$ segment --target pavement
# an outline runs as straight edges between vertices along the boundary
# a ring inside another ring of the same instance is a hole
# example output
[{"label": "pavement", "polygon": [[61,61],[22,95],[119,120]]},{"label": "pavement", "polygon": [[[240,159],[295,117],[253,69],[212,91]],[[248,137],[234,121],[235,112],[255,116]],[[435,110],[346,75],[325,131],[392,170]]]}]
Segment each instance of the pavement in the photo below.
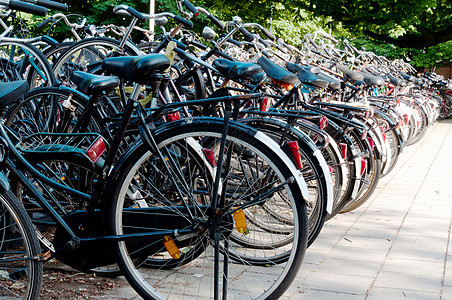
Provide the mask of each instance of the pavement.
[{"label": "pavement", "polygon": [[326,223],[319,236],[307,251],[301,271],[283,298],[288,299],[350,299],[452,299],[452,242],[451,238],[452,202],[452,121],[442,121],[429,129],[426,135],[420,142],[404,149],[398,163],[392,173],[381,179],[376,190],[370,199],[361,207],[352,212],[339,215]]},{"label": "pavement", "polygon": [[[404,149],[396,167],[390,174],[380,180],[378,187],[370,199],[361,207],[352,212],[339,215],[326,223],[318,238],[307,251],[302,267],[295,280],[282,299],[349,299],[452,299],[452,242],[450,237],[452,216],[452,121],[444,121],[434,125],[420,142]],[[135,292],[128,286],[124,279],[119,277],[115,288],[90,298],[119,299],[139,299]]]}]

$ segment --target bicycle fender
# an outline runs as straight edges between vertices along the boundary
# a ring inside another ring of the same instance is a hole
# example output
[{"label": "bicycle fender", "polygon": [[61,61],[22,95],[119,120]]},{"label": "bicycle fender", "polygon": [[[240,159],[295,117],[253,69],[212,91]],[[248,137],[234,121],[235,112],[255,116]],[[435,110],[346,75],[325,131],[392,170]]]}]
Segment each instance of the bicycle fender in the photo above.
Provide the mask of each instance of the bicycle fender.
[{"label": "bicycle fender", "polygon": [[330,215],[332,212],[334,199],[333,196],[334,195],[333,188],[332,177],[327,164],[320,150],[316,149],[313,154],[317,159],[322,169],[327,185],[327,205],[326,210]]},{"label": "bicycle fender", "polygon": [[289,157],[282,150],[278,144],[265,134],[260,131],[256,131],[255,137],[263,142],[271,148],[283,161],[287,166],[291,172],[298,185],[301,190],[302,196],[305,202],[308,202],[310,198],[308,190],[307,185],[303,177],[301,171],[297,170],[295,166]]}]

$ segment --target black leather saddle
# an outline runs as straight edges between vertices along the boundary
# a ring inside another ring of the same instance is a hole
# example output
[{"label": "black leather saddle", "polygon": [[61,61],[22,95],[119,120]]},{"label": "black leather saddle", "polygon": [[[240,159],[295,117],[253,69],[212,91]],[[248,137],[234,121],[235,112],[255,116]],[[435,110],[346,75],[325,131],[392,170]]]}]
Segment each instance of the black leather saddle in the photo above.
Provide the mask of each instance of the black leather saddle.
[{"label": "black leather saddle", "polygon": [[338,64],[337,63],[336,68],[343,73],[345,78],[353,83],[359,81],[363,81],[364,77],[363,74],[351,70],[342,65]]},{"label": "black leather saddle", "polygon": [[166,56],[162,54],[150,54],[146,55],[136,56],[114,57],[105,59],[102,65],[103,69],[127,81],[132,81],[141,84],[147,84],[149,81],[149,75],[153,73],[159,73],[169,68],[170,62]]},{"label": "black leather saddle", "polygon": [[414,82],[415,82],[415,79],[417,79],[413,76],[409,75],[402,71],[399,72],[403,79],[407,81]]},{"label": "black leather saddle", "polygon": [[386,75],[389,77],[390,83],[397,86],[398,85],[405,85],[405,84],[404,80],[396,77],[389,73]]},{"label": "black leather saddle", "polygon": [[224,59],[216,59],[212,64],[218,72],[219,72],[225,77],[229,79],[249,77],[258,73],[263,69],[257,64],[253,63],[239,62],[231,61]]},{"label": "black leather saddle", "polygon": [[96,94],[102,91],[114,88],[119,85],[119,79],[115,76],[108,76],[96,75],[79,71],[75,71],[71,76],[71,81],[76,84],[79,90],[83,93],[89,95]]},{"label": "black leather saddle", "polygon": [[275,80],[286,83],[290,84],[294,84],[298,81],[298,77],[284,68],[275,64],[269,59],[264,56],[263,56],[258,59],[258,63],[269,77]]},{"label": "black leather saddle", "polygon": [[381,86],[385,85],[385,81],[381,76],[377,76],[367,72],[363,71],[359,72],[364,76],[364,79],[363,80],[366,85],[371,86]]},{"label": "black leather saddle", "polygon": [[292,72],[297,74],[298,79],[303,83],[311,84],[321,88],[327,88],[329,85],[329,81],[320,78],[318,75],[311,71],[312,68],[290,63],[287,64],[287,69]]},{"label": "black leather saddle", "polygon": [[10,104],[18,101],[24,95],[25,95],[29,88],[28,82],[25,80],[22,80],[18,81],[6,82],[0,83],[0,106],[6,106]]}]

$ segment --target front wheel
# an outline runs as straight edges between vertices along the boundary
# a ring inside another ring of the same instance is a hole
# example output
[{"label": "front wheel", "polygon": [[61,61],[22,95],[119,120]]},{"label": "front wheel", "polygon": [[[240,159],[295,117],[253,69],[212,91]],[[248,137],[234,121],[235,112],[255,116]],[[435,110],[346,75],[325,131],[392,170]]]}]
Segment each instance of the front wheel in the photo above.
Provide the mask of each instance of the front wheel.
[{"label": "front wheel", "polygon": [[[235,298],[253,298],[275,299],[283,294],[295,277],[303,259],[307,242],[307,210],[298,185],[293,182],[293,169],[286,164],[283,153],[270,138],[264,143],[264,134],[233,121],[226,139],[225,150],[230,156],[230,165],[217,165],[223,120],[204,118],[168,123],[158,129],[155,137],[162,155],[152,154],[143,144],[130,154],[118,172],[118,179],[113,196],[114,201],[111,212],[113,234],[120,235],[131,233],[154,233],[156,237],[150,237],[118,242],[116,248],[119,264],[125,276],[134,289],[145,299],[162,299],[183,297],[198,298]],[[146,255],[156,261],[160,257],[163,262],[172,263],[170,267],[166,264],[155,265],[153,269],[145,269],[133,263],[133,258]],[[220,205],[213,209],[211,208],[216,173],[221,171]],[[265,212],[265,207],[278,207],[284,215],[283,221]],[[278,239],[282,246],[268,249],[253,246],[257,244],[273,243]],[[245,222],[232,213],[241,208],[244,212]],[[266,228],[271,226],[273,230],[267,230],[255,223],[255,219],[265,222]],[[232,237],[241,233],[243,243],[237,244]],[[277,263],[273,259],[280,258],[282,254],[287,256],[283,263]],[[215,224],[215,216],[220,216],[219,223]]]},{"label": "front wheel", "polygon": [[39,299],[43,272],[42,262],[37,260],[40,250],[39,243],[30,219],[19,201],[10,190],[5,190],[1,185],[0,190],[0,294],[3,299]]}]

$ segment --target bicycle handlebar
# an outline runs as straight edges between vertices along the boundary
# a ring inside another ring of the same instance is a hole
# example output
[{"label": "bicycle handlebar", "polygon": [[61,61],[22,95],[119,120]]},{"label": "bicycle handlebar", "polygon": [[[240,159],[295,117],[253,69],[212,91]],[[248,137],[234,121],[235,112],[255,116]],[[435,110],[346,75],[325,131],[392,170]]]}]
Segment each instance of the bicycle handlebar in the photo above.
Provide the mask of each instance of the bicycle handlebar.
[{"label": "bicycle handlebar", "polygon": [[44,20],[39,24],[36,26],[39,28],[41,28],[48,24],[49,22],[53,22],[57,19],[59,18],[64,20],[64,21],[67,26],[77,30],[78,29],[84,28],[86,24],[86,18],[83,18],[81,24],[73,23],[69,22],[69,21],[66,15],[62,13],[57,13],[52,16]]},{"label": "bicycle handlebar", "polygon": [[187,0],[183,0],[185,1],[182,1],[182,3],[187,9],[193,13],[193,17],[196,17],[200,14],[199,13],[196,7],[191,3]]},{"label": "bicycle handlebar", "polygon": [[220,20],[210,13],[205,9],[201,7],[196,7],[196,9],[206,15],[209,20],[213,23],[222,31],[223,31],[225,27],[223,23]]},{"label": "bicycle handlebar", "polygon": [[47,14],[47,9],[44,7],[39,6],[25,2],[14,0],[0,0],[0,5],[4,5],[8,7],[13,10],[16,10],[36,15],[41,16],[46,16]]},{"label": "bicycle handlebar", "polygon": [[26,2],[40,6],[50,9],[58,10],[60,11],[67,12],[68,10],[68,6],[65,4],[49,0],[23,0],[21,1]]},{"label": "bicycle handlebar", "polygon": [[54,20],[53,17],[49,17],[51,18],[48,18],[44,20],[39,24],[37,26],[38,29],[40,29],[44,27],[46,25]]},{"label": "bicycle handlebar", "polygon": [[242,26],[241,27],[240,25],[239,30],[243,35],[247,41],[252,42],[254,39],[254,35],[252,34],[246,29]]},{"label": "bicycle handlebar", "polygon": [[125,5],[117,5],[119,6],[115,6],[113,10],[114,13],[126,15],[131,16],[140,20],[140,21],[144,21],[147,19],[144,15],[133,8],[129,6]]}]

